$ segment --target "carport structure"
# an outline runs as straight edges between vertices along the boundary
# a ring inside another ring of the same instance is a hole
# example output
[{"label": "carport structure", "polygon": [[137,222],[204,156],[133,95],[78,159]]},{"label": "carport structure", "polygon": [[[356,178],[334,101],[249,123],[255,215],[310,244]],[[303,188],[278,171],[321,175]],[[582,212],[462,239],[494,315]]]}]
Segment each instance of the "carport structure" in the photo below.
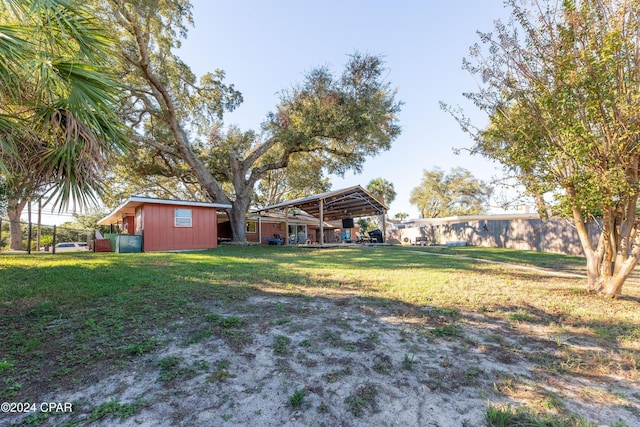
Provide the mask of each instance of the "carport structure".
[{"label": "carport structure", "polygon": [[[293,200],[255,210],[254,213],[285,210],[285,222],[288,217],[289,209],[298,209],[318,219],[320,232],[319,244],[324,245],[324,222],[329,221],[379,215],[387,216],[388,207],[359,185]],[[382,229],[384,236],[387,230]],[[382,221],[383,227],[386,222]]]}]

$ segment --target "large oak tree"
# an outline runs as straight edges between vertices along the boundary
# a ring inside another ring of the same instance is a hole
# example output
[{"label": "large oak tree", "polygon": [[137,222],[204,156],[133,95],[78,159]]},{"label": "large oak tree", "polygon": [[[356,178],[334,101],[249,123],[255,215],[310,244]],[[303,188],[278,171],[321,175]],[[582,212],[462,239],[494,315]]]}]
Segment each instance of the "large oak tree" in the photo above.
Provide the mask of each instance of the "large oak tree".
[{"label": "large oak tree", "polygon": [[[490,126],[476,132],[464,117],[458,116],[464,128],[476,136],[476,152],[499,161],[522,182],[537,199],[541,208],[545,201],[551,201],[556,212],[573,219],[586,256],[589,289],[613,297],[620,294],[624,282],[640,259],[637,210],[640,182],[640,2],[625,0],[592,0],[536,1],[529,8],[514,0],[509,0],[513,18],[509,24],[497,22],[494,33],[480,33],[481,44],[474,46],[464,66],[473,74],[479,76],[482,83],[479,91],[467,95],[490,117]],[[593,241],[586,226],[595,219],[601,224],[601,235]]]},{"label": "large oak tree", "polygon": [[439,168],[424,171],[421,183],[410,192],[410,203],[417,207],[423,218],[438,218],[459,215],[478,215],[486,212],[491,189],[488,185],[474,177],[467,169],[456,167],[448,173]]},{"label": "large oak tree", "polygon": [[318,156],[313,153],[298,153],[290,157],[289,163],[286,168],[268,171],[264,177],[260,179],[256,188],[256,192],[253,203],[258,207],[265,207],[281,203],[286,201],[326,192],[331,189],[331,183],[325,173],[324,160],[323,156]]},{"label": "large oak tree", "polygon": [[360,170],[366,158],[388,148],[401,131],[396,122],[400,105],[395,99],[395,92],[384,79],[386,72],[380,57],[357,54],[352,55],[341,75],[336,76],[324,67],[308,72],[302,84],[282,93],[281,101],[267,117],[259,132],[241,130],[236,128],[224,129],[221,122],[223,112],[237,106],[243,100],[233,86],[224,83],[224,73],[217,70],[198,79],[174,53],[191,20],[189,2],[180,0],[143,1],[108,0],[110,7],[105,15],[120,32],[123,78],[129,85],[126,119],[132,128],[131,140],[168,173],[185,170],[195,178],[209,200],[233,205],[228,212],[234,240],[245,241],[245,218],[251,203],[256,183],[270,172],[286,168],[294,155],[312,153],[316,162],[319,158],[327,172],[342,173],[349,169]]}]

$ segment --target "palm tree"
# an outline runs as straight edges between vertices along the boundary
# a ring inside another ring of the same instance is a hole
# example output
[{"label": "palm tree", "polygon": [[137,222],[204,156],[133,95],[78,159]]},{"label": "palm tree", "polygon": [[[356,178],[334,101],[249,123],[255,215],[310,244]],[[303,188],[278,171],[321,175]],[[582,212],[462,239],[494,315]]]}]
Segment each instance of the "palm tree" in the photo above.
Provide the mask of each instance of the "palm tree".
[{"label": "palm tree", "polygon": [[4,156],[19,156],[36,151],[40,160],[34,170],[53,177],[58,185],[58,198],[64,202],[74,198],[82,201],[91,196],[92,191],[99,189],[99,177],[95,174],[96,168],[108,153],[125,149],[123,132],[118,123],[116,112],[119,86],[106,67],[110,52],[110,41],[104,34],[97,19],[78,0],[0,0],[0,14],[6,24],[0,26],[0,79],[3,89],[0,95],[0,132]]},{"label": "palm tree", "polygon": [[[382,178],[376,178],[371,180],[367,186],[367,190],[375,197],[385,205],[390,205],[395,198],[396,194],[393,183],[389,181]],[[380,224],[377,219],[373,219],[372,225],[379,227],[385,228],[385,224],[386,218],[382,215]]]},{"label": "palm tree", "polygon": [[0,176],[9,200],[8,209],[19,218],[24,199],[29,198],[44,186],[55,185],[49,197],[62,206],[72,201],[82,204],[93,199],[101,189],[100,168],[111,153],[123,151],[126,147],[124,132],[118,124],[116,112],[119,86],[107,68],[111,45],[92,12],[77,0],[0,0],[0,85]]},{"label": "palm tree", "polygon": [[382,178],[376,178],[371,180],[367,186],[367,190],[375,197],[380,201],[386,205],[390,205],[396,197],[396,193],[394,189],[394,185],[389,181]]},{"label": "palm tree", "polygon": [[409,214],[404,212],[400,212],[395,214],[395,218],[401,221],[402,221],[409,217]]}]

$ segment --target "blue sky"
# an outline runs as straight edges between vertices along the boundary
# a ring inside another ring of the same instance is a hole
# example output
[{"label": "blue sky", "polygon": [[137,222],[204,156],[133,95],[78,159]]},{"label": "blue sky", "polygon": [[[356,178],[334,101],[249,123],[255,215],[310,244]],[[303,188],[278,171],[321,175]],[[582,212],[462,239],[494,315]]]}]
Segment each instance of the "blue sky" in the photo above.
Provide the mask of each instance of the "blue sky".
[{"label": "blue sky", "polygon": [[[455,120],[439,108],[439,101],[462,106],[475,123],[485,123],[486,119],[462,96],[463,92],[474,91],[478,83],[460,67],[470,47],[479,40],[476,31],[492,31],[494,21],[509,16],[501,0],[232,0],[192,0],[195,26],[190,29],[177,55],[198,75],[217,69],[225,70],[227,83],[232,83],[243,94],[244,102],[237,110],[225,116],[225,123],[257,131],[268,112],[273,110],[280,100],[279,93],[302,81],[306,72],[318,66],[326,66],[339,75],[350,54],[356,51],[383,56],[389,71],[388,78],[404,105],[399,116],[402,133],[390,149],[368,160],[362,174],[346,173],[344,178],[332,177],[333,190],[357,184],[365,186],[374,178],[385,178],[394,184],[398,196],[390,206],[390,217],[401,211],[417,218],[418,209],[409,203],[410,191],[420,183],[424,170],[439,167],[447,171],[456,166],[467,168],[479,179],[488,180],[501,173],[498,167],[484,158],[467,154],[453,155],[453,148],[471,147],[472,141],[460,129]],[[59,223],[70,219],[70,215],[46,218],[45,223]]]},{"label": "blue sky", "polygon": [[374,178],[381,177],[393,183],[398,194],[390,207],[390,216],[403,211],[416,218],[419,210],[409,203],[410,191],[420,183],[424,170],[439,167],[447,171],[456,165],[469,169],[477,178],[488,180],[501,173],[494,164],[481,157],[453,153],[454,148],[471,147],[472,141],[460,129],[454,119],[439,108],[439,101],[461,106],[479,124],[487,121],[461,94],[475,90],[477,83],[461,66],[470,46],[479,40],[476,31],[491,31],[496,19],[504,19],[509,15],[501,0],[325,0],[321,2],[297,0],[242,0],[226,1],[192,0],[195,27],[191,29],[178,54],[198,76],[216,69],[224,69],[228,83],[232,83],[243,94],[244,102],[238,109],[225,117],[225,123],[259,131],[260,124],[279,102],[279,92],[303,81],[305,72],[324,65],[339,74],[350,55],[356,51],[383,56],[389,71],[388,79],[398,91],[397,98],[405,103],[398,118],[403,132],[390,149],[367,161],[362,174],[346,173],[344,178],[332,177],[333,189],[359,184],[365,186]]}]

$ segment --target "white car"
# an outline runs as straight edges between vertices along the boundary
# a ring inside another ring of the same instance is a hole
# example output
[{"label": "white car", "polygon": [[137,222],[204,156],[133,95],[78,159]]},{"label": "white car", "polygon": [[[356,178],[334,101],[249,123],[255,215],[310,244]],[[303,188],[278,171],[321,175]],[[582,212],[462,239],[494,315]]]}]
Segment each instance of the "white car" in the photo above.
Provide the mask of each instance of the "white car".
[{"label": "white car", "polygon": [[87,242],[62,242],[55,245],[55,252],[76,251],[85,251],[89,249]]}]

